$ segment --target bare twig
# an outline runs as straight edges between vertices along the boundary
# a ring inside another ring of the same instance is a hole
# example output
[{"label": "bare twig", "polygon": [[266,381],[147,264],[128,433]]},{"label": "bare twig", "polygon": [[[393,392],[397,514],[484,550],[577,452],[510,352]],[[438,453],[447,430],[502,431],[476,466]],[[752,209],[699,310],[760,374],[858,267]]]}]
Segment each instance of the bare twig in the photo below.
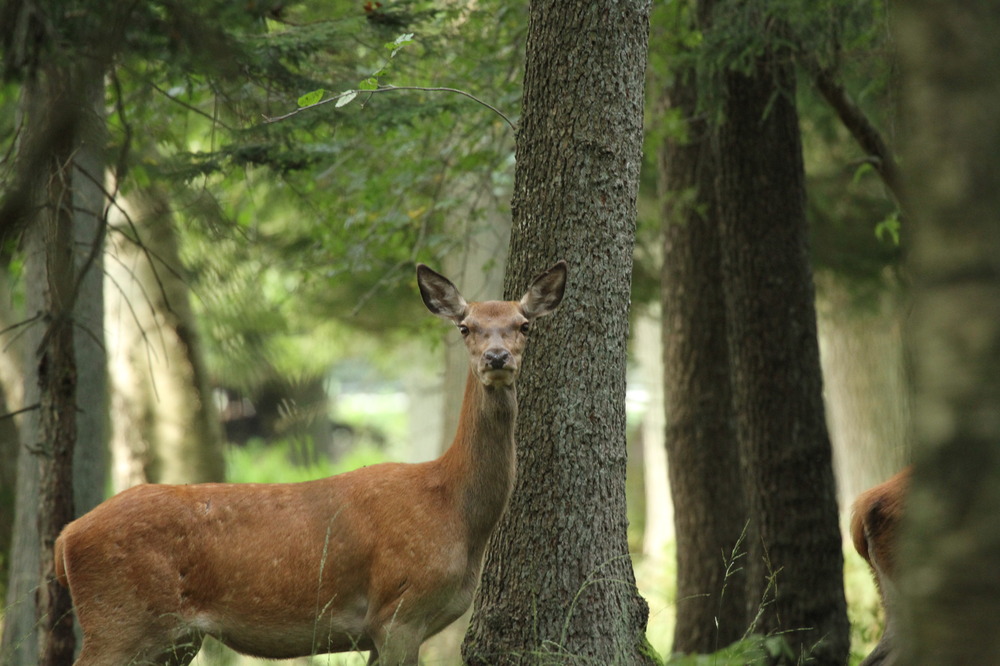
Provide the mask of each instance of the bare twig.
[{"label": "bare twig", "polygon": [[35,404],[21,408],[22,409],[15,410],[2,415],[0,415],[0,420],[4,420],[15,417],[21,414],[40,409],[40,403],[35,403]]},{"label": "bare twig", "polygon": [[191,104],[184,101],[153,83],[146,83],[156,91],[171,101],[190,111],[211,121],[213,126],[218,125],[231,132],[235,132],[236,128],[228,125],[220,120],[217,114],[212,114],[202,110]]},{"label": "bare twig", "polygon": [[884,183],[898,203],[902,202],[901,182],[898,165],[894,155],[878,129],[873,125],[867,115],[851,98],[832,70],[815,65],[811,69],[813,81],[818,91],[834,110],[842,122],[860,146],[871,158],[871,163],[880,176]]},{"label": "bare twig", "polygon": [[0,331],[0,337],[14,330],[20,329],[3,348],[3,352],[7,352],[11,345],[13,345],[22,334],[26,331],[28,326],[33,323],[44,318],[43,313],[39,312],[33,316],[9,326]]}]

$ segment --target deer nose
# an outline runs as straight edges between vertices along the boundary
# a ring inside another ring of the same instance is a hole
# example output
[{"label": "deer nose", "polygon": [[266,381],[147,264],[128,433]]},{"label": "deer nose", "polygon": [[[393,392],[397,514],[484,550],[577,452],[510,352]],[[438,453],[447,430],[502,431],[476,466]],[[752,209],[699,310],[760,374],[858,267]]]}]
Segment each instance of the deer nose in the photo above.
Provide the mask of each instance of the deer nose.
[{"label": "deer nose", "polygon": [[486,351],[483,356],[484,363],[492,370],[500,370],[504,368],[512,358],[510,352],[505,349],[492,349]]}]

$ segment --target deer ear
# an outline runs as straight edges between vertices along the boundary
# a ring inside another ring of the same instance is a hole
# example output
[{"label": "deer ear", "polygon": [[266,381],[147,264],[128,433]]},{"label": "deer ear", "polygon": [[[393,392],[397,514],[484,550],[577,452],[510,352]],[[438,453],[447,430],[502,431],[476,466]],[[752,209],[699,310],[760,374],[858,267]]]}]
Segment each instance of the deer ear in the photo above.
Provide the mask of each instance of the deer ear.
[{"label": "deer ear", "polygon": [[451,281],[421,263],[417,265],[417,278],[422,298],[427,308],[433,313],[443,318],[451,320],[457,323],[463,319],[467,310],[467,303],[458,290]]},{"label": "deer ear", "polygon": [[565,261],[559,261],[552,267],[535,277],[524,296],[520,299],[520,305],[524,314],[528,319],[532,319],[549,314],[557,308],[563,298],[567,276],[567,265]]}]

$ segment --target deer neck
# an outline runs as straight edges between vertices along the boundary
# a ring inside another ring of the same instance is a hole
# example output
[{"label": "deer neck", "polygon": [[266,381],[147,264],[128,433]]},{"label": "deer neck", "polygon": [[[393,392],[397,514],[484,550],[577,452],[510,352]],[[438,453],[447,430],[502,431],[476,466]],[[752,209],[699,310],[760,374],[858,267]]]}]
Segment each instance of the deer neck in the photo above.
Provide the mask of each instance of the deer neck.
[{"label": "deer neck", "polygon": [[456,435],[452,445],[440,460],[449,469],[462,516],[469,531],[471,551],[481,552],[506,507],[513,483],[515,466],[514,430],[517,413],[517,401],[515,387],[485,387],[470,370],[468,377]]}]

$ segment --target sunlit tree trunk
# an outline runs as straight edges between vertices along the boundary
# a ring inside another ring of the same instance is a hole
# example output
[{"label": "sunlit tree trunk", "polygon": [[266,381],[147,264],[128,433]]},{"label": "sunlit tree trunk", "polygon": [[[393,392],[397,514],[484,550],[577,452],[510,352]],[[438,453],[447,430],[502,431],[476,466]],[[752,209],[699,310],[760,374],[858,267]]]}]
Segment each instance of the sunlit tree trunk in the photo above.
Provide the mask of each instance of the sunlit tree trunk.
[{"label": "sunlit tree trunk", "polygon": [[533,276],[559,259],[568,260],[570,273],[565,299],[558,314],[538,322],[531,335],[519,384],[521,410],[518,422],[518,475],[510,506],[490,544],[462,656],[471,664],[563,663],[578,659],[601,664],[652,664],[644,634],[648,610],[636,589],[628,552],[625,495],[626,454],[624,397],[631,272],[642,134],[643,76],[645,68],[649,3],[644,1],[566,0],[531,3],[522,117],[518,136],[512,235],[505,288],[506,297],[519,297]]},{"label": "sunlit tree trunk", "polygon": [[[21,439],[17,459],[17,484],[7,597],[4,609],[3,637],[0,646],[0,665],[34,664],[38,662],[38,640],[36,616],[36,593],[39,587],[40,573],[40,548],[38,527],[39,465],[34,450],[41,439],[38,409],[33,408],[22,415],[19,430]],[[40,344],[43,332],[41,327],[31,323],[20,338],[24,353],[23,404],[27,407],[37,406],[39,401],[39,387],[27,371],[34,365],[29,356]],[[42,285],[45,281],[45,273],[41,261],[25,261],[24,274],[25,285]],[[26,310],[36,313],[42,305],[39,288],[27,288],[25,296]],[[24,255],[37,254],[38,249],[33,247],[32,236],[27,235],[24,242]]]},{"label": "sunlit tree trunk", "polygon": [[640,428],[642,481],[644,499],[643,552],[645,563],[658,569],[663,566],[668,547],[675,537],[673,508],[668,480],[667,456],[665,447],[664,378],[662,332],[660,308],[652,305],[633,318],[634,328],[632,339],[634,357],[640,373],[640,380],[647,391],[648,401]]},{"label": "sunlit tree trunk", "polygon": [[161,192],[143,191],[132,194],[123,205],[129,217],[114,219],[106,265],[107,318],[106,325],[109,338],[113,424],[113,480],[116,491],[143,482],[190,483],[222,480],[224,473],[220,430],[202,359],[168,201]]},{"label": "sunlit tree trunk", "polygon": [[[22,320],[23,314],[18,312],[13,303],[13,293],[6,265],[0,268],[0,330],[8,331],[7,335],[0,337],[0,344],[4,345],[6,353],[0,354],[0,414],[7,415],[21,412],[17,415],[0,419],[0,553],[10,554],[12,545],[14,524],[20,432],[25,416],[20,410],[24,407],[23,399],[22,362],[23,357],[22,338],[12,335],[17,329],[16,324]],[[6,556],[0,564],[0,589],[6,590],[10,563]],[[0,652],[0,664],[4,660]]]},{"label": "sunlit tree trunk", "polygon": [[825,423],[812,277],[807,254],[804,178],[798,119],[794,97],[796,81],[789,54],[769,49],[754,58],[747,70],[725,73],[724,121],[718,133],[718,193],[723,281],[727,316],[727,333],[736,423],[751,521],[747,565],[749,615],[758,633],[782,633],[795,654],[775,657],[774,662],[793,663],[808,656],[812,663],[841,666],[846,661],[849,641],[843,583],[843,557],[830,443]]},{"label": "sunlit tree trunk", "polygon": [[849,506],[858,494],[896,474],[909,461],[909,404],[903,364],[902,333],[905,317],[897,290],[887,285],[875,302],[861,304],[855,303],[848,288],[837,283],[831,275],[823,284],[817,303],[819,312],[819,330],[827,412],[841,506]]},{"label": "sunlit tree trunk", "polygon": [[912,309],[907,326],[907,348],[913,385],[914,471],[903,540],[902,577],[898,584],[904,600],[903,649],[898,664],[996,664],[1000,643],[995,621],[1000,615],[1000,333],[1000,115],[1000,14],[993,2],[932,2],[916,0],[896,3],[897,38],[902,58],[907,138],[903,161],[907,207],[913,218],[907,258],[912,278]]}]

